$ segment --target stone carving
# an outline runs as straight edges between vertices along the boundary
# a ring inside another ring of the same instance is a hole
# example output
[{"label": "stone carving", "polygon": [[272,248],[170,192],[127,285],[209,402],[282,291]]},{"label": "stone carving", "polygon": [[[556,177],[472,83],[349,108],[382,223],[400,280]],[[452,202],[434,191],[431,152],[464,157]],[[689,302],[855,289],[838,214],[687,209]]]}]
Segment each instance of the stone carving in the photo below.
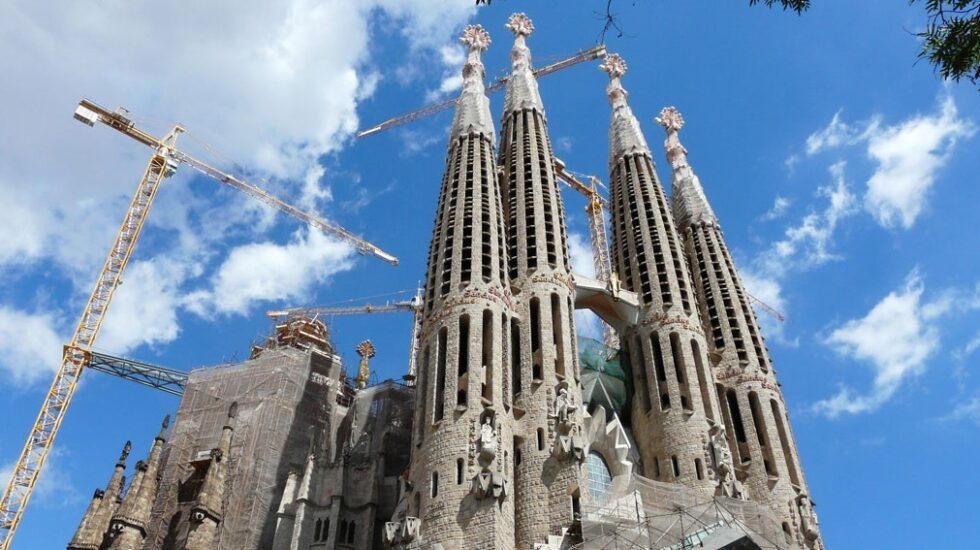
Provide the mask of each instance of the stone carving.
[{"label": "stone carving", "polygon": [[474,480],[473,491],[477,497],[481,499],[486,498],[502,499],[509,493],[509,482],[505,476],[498,472],[493,472],[483,471],[478,474]]},{"label": "stone carving", "polygon": [[389,547],[398,543],[400,538],[401,524],[400,522],[386,522],[384,528],[382,535],[384,544]]},{"label": "stone carving", "polygon": [[509,18],[505,26],[508,30],[512,31],[515,35],[528,36],[533,32],[534,28],[532,21],[523,13],[514,13]]},{"label": "stone carving", "polygon": [[356,351],[360,358],[358,373],[355,382],[356,388],[360,390],[365,388],[369,382],[370,374],[369,360],[376,355],[376,350],[373,344],[370,340],[365,340],[356,347]]},{"label": "stone carving", "polygon": [[118,463],[124,464],[127,459],[131,451],[132,447],[131,441],[127,440],[122,450]]},{"label": "stone carving", "polygon": [[488,33],[480,24],[475,25],[470,25],[465,28],[461,37],[460,42],[467,46],[471,50],[487,51],[491,41]]},{"label": "stone carving", "polygon": [[724,429],[717,425],[713,425],[709,431],[710,446],[712,455],[713,466],[718,484],[716,493],[722,496],[739,499],[744,499],[744,493],[741,482],[736,478],[733,469],[732,453],[729,448]]},{"label": "stone carving", "polygon": [[619,55],[614,53],[612,54],[608,54],[599,68],[608,74],[612,78],[618,78],[624,75],[627,70],[627,65],[624,59]]},{"label": "stone carving", "polygon": [[401,525],[401,536],[402,542],[407,543],[417,539],[420,533],[421,523],[421,518],[409,516],[404,519]]},{"label": "stone carving", "polygon": [[559,389],[558,394],[555,400],[555,413],[559,426],[570,425],[570,417],[569,413],[571,404],[569,398],[567,388],[563,387]]},{"label": "stone carving", "polygon": [[659,116],[655,118],[655,122],[664,128],[668,133],[672,132],[676,132],[683,128],[685,122],[682,116],[676,108],[672,106],[669,106],[662,109]]},{"label": "stone carving", "polygon": [[813,540],[817,538],[819,534],[818,529],[818,521],[815,510],[813,508],[812,502],[806,493],[801,493],[797,498],[797,507],[801,523],[801,532],[807,540]]}]

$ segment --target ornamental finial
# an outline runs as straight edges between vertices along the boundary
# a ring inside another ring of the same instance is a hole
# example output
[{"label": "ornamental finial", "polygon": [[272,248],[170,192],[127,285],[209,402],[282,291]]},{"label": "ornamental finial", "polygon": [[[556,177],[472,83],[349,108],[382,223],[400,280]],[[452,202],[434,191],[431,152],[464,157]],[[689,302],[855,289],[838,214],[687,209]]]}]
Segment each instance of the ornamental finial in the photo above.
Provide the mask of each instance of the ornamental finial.
[{"label": "ornamental finial", "polygon": [[524,13],[519,12],[511,15],[504,27],[513,32],[517,36],[528,36],[534,31],[534,25],[528,16]]},{"label": "ornamental finial", "polygon": [[361,358],[357,376],[355,381],[357,389],[362,389],[366,387],[369,381],[370,376],[369,359],[375,356],[376,350],[373,344],[370,340],[365,340],[356,347],[356,352]]},{"label": "ornamental finial", "polygon": [[658,117],[655,118],[655,122],[664,128],[668,134],[672,132],[676,132],[683,128],[685,123],[683,117],[674,106],[669,106],[662,109]]},{"label": "ornamental finial", "polygon": [[126,441],[126,442],[122,449],[120,457],[118,461],[120,463],[125,463],[132,449],[132,445],[130,441]]},{"label": "ornamental finial", "polygon": [[482,52],[487,50],[491,41],[488,33],[480,24],[466,26],[460,38],[460,42],[466,45],[471,50],[478,50]]},{"label": "ornamental finial", "polygon": [[605,56],[603,63],[598,67],[608,74],[611,79],[618,78],[624,75],[627,70],[627,65],[624,59],[618,54],[613,53]]}]

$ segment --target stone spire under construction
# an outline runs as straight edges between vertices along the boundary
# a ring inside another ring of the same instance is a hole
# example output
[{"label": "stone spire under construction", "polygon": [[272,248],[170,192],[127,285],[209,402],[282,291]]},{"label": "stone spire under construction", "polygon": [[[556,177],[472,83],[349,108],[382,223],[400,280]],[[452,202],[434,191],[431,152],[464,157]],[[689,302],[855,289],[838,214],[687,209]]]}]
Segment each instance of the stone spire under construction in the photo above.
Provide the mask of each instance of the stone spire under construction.
[{"label": "stone spire under construction", "polygon": [[662,109],[657,121],[666,131],[665,150],[673,171],[672,190],[674,212],[694,277],[705,331],[709,334],[710,349],[727,436],[733,453],[737,477],[743,480],[749,497],[753,500],[770,505],[782,522],[783,530],[797,538],[800,544],[813,548],[822,547],[796,444],[791,431],[785,403],[759,326],[716,217],[707,200],[700,181],[689,164],[686,150],[679,140],[679,132],[685,123],[681,115],[673,106]]},{"label": "stone spire under construction", "polygon": [[519,337],[514,337],[518,347],[508,339],[521,333],[507,278],[504,227],[495,159],[495,134],[483,81],[485,72],[480,56],[490,45],[489,35],[479,24],[465,28],[461,40],[469,49],[462,73],[464,81],[451,130],[446,164],[429,252],[424,309],[419,344],[415,428],[410,476],[415,491],[408,515],[423,518],[422,533],[426,548],[507,548],[514,543],[514,500],[512,495],[514,426],[510,397],[512,391],[505,360],[521,362]]},{"label": "stone spire under construction", "polygon": [[[577,430],[579,394],[574,314],[574,287],[570,269],[564,212],[555,172],[555,161],[537,81],[532,72],[531,55],[525,41],[534,29],[531,20],[521,12],[510,16],[506,27],[516,35],[510,56],[513,69],[508,79],[502,122],[499,163],[509,258],[508,267],[510,282],[523,323],[518,323],[521,355],[520,366],[511,372],[516,423],[514,488],[516,507],[516,542],[518,548],[530,548],[571,524],[581,478],[583,445]],[[558,399],[568,414],[559,415],[555,404]]]},{"label": "stone spire under construction", "polygon": [[91,502],[74,536],[68,546],[68,550],[96,550],[101,548],[111,519],[117,509],[119,497],[125,484],[124,472],[126,467],[126,462],[131,450],[131,442],[127,441],[124,446],[105,490],[96,489]]},{"label": "stone spire under construction", "polygon": [[220,524],[224,515],[223,503],[226,485],[226,478],[231,447],[234,420],[237,415],[237,403],[233,402],[229,408],[227,418],[222,430],[219,446],[210,451],[210,462],[203,482],[197,496],[197,501],[190,510],[191,518],[185,550],[209,550],[215,547]]},{"label": "stone spire under construction", "polygon": [[110,544],[109,548],[113,550],[138,550],[142,548],[157,488],[159,470],[163,446],[166,441],[166,434],[170,419],[168,414],[163,422],[159,433],[154,441],[146,461],[139,461],[136,466],[136,472],[124,498],[112,518],[109,529]]},{"label": "stone spire under construction", "polygon": [[638,399],[633,404],[634,432],[643,463],[645,475],[654,479],[680,483],[712,496],[718,490],[720,471],[732,468],[722,463],[721,452],[714,452],[709,433],[711,426],[720,419],[712,372],[709,367],[707,349],[690,283],[690,278],[665,195],[656,173],[650,150],[638,123],[627,102],[628,95],[621,82],[627,65],[619,55],[609,54],[601,67],[611,78],[606,92],[613,111],[609,132],[613,265],[622,278],[623,286],[639,295],[641,310],[638,324],[620,336],[624,348],[629,350]]}]

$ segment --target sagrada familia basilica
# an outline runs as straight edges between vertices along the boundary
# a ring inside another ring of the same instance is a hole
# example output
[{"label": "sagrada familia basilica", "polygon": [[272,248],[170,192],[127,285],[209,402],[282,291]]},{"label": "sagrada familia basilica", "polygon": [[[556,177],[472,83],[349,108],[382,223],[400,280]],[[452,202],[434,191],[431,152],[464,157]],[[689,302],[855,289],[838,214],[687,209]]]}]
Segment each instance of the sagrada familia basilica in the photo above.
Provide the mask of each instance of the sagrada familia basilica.
[{"label": "sagrada familia basilica", "polygon": [[[295,317],[282,322],[247,362],[192,370],[172,427],[165,422],[146,459],[137,462],[128,487],[124,478],[130,447],[127,443],[105,489],[97,490],[68,548],[72,550],[117,549],[417,549],[752,548],[823,549],[817,519],[775,370],[720,226],[678,135],[685,122],[673,107],[664,108],[655,120],[666,132],[665,148],[671,171],[671,196],[666,195],[641,125],[631,109],[623,80],[628,65],[617,54],[607,55],[600,68],[608,74],[611,265],[614,276],[603,282],[573,274],[563,205],[544,106],[526,42],[534,27],[524,14],[514,14],[506,26],[514,35],[499,141],[486,92],[481,54],[491,45],[488,33],[478,25],[465,28],[462,39],[468,50],[439,193],[421,303],[415,371],[403,381],[367,385],[367,345],[356,382],[349,379],[320,319]],[[576,332],[574,310],[588,306],[618,330],[619,350],[611,356],[624,374],[617,387],[612,371],[586,362]]]}]

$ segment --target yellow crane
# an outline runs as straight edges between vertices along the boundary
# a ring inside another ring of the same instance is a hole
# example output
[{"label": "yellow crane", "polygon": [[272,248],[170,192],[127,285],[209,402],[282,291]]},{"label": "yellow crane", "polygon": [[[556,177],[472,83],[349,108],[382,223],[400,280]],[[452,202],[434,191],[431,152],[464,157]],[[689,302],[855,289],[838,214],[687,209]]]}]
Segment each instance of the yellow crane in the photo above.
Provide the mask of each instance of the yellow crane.
[{"label": "yellow crane", "polygon": [[418,349],[418,339],[421,321],[422,301],[422,289],[418,288],[415,295],[409,300],[390,302],[378,305],[368,304],[352,306],[337,306],[333,307],[319,306],[304,306],[267,311],[267,316],[275,320],[299,316],[310,317],[321,317],[376,313],[412,312],[413,316],[408,373],[405,378],[409,385],[413,385],[416,375],[416,356]]},{"label": "yellow crane", "polygon": [[153,149],[153,153],[110,250],[70,342],[64,346],[62,362],[45,397],[38,415],[0,500],[0,550],[8,550],[36,484],[38,477],[74,395],[81,372],[92,360],[92,349],[114,292],[122,282],[122,275],[131,256],[161,182],[173,174],[179,165],[185,164],[219,181],[298,219],[312,227],[347,243],[363,254],[368,254],[394,265],[398,264],[397,258],[339,226],[290,205],[252,184],[208,165],[175,147],[176,138],[185,130],[177,125],[161,139],[136,127],[123,108],[112,112],[84,98],[73,115],[76,119],[90,126],[100,122]]},{"label": "yellow crane", "polygon": [[[430,105],[387,120],[369,128],[359,130],[356,134],[356,138],[362,138],[377,134],[388,129],[406,124],[419,119],[453,108],[459,99],[453,99]],[[604,58],[606,54],[606,49],[604,45],[600,44],[594,47],[587,49],[553,63],[532,71],[534,75],[539,78],[579,64],[583,62]],[[509,77],[502,77],[485,88],[487,94],[499,91],[505,88]]]}]

